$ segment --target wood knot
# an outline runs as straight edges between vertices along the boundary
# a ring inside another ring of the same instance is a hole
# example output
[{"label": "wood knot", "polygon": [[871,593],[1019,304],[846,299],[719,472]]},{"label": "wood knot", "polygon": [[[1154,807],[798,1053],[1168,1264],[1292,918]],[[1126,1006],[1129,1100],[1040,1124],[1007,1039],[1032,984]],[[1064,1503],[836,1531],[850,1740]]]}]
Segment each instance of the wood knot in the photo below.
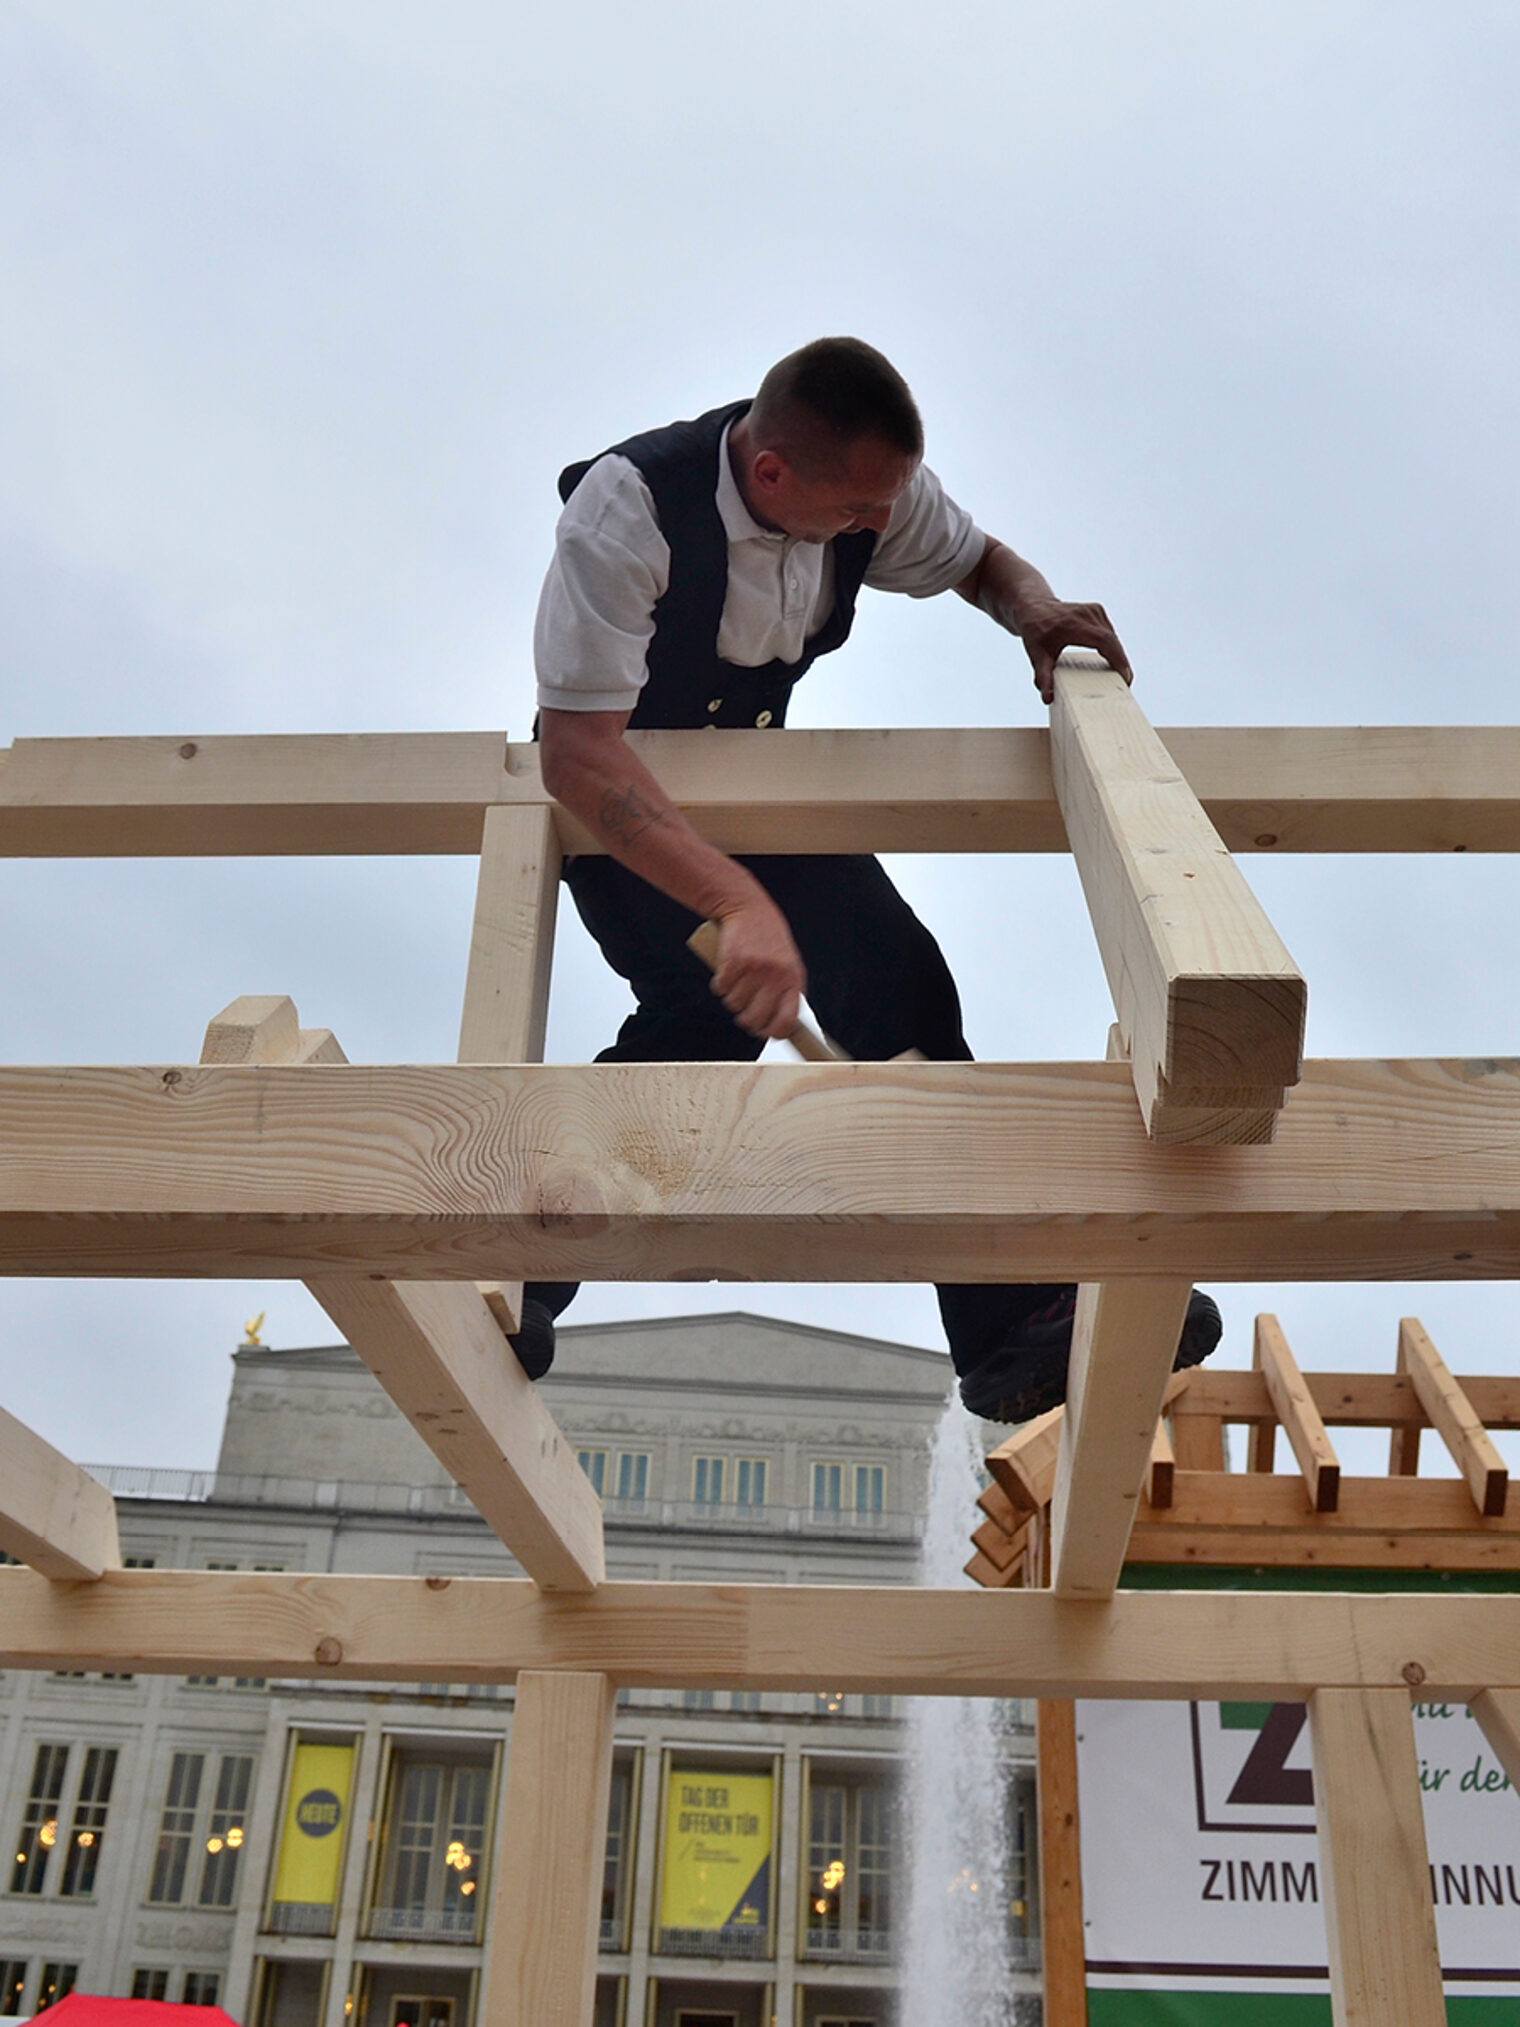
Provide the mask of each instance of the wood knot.
[{"label": "wood knot", "polygon": [[320,1640],[315,1649],[314,1657],[317,1663],[323,1666],[334,1666],[343,1659],[343,1648],[341,1642],[334,1637],[328,1636]]},{"label": "wood knot", "polygon": [[184,760],[191,760],[197,756],[199,749],[197,742],[187,741],[180,745],[178,752],[179,757]]},{"label": "wood knot", "polygon": [[1401,1674],[1404,1681],[1411,1687],[1418,1687],[1424,1684],[1427,1678],[1426,1671],[1422,1665],[1415,1661],[1409,1661],[1402,1667]]},{"label": "wood knot", "polygon": [[425,1581],[426,1587],[433,1591],[441,1591],[447,1589],[452,1581],[449,1577],[437,1574],[427,1575]]}]

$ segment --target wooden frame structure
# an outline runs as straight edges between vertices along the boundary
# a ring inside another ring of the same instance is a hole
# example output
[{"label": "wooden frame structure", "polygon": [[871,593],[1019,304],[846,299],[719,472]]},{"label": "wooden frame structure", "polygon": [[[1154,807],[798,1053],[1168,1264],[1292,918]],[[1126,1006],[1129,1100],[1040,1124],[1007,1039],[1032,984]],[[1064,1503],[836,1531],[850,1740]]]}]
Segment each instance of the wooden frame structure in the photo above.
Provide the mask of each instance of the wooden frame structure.
[{"label": "wooden frame structure", "polygon": [[[1395,1374],[1302,1373],[1275,1316],[1257,1317],[1252,1371],[1196,1371],[1175,1376],[1156,1428],[1128,1552],[1133,1563],[1159,1568],[1505,1573],[1520,1583],[1520,1507],[1509,1499],[1508,1472],[1489,1431],[1520,1431],[1520,1378],[1455,1377],[1416,1318],[1400,1321]],[[1420,1967],[1435,1956],[1433,1913],[1408,1891],[1426,1875],[1424,1828],[1402,1723],[1391,1700],[1375,1725],[1361,1726],[1345,1693],[1319,1689],[1309,1699],[1313,1728],[1322,1850],[1338,1899],[1327,1904],[1332,1975],[1341,2009],[1357,1989],[1391,2008],[1435,2000]],[[1087,2016],[1076,1729],[1072,1702],[1042,1698],[1037,1715],[1042,1876],[1059,1884],[1043,1899],[1047,2027],[1085,2027]],[[967,1575],[987,1589],[1046,1582],[1063,1410],[1020,1430],[988,1455],[992,1482],[981,1496]],[[1500,1763],[1520,1787],[1520,1695],[1491,1689],[1469,1701]],[[1388,1429],[1389,1475],[1343,1480],[1329,1433],[1333,1427]],[[1460,1476],[1418,1477],[1422,1433],[1438,1433]],[[1411,1958],[1386,1965],[1387,1938],[1418,1912]],[[1247,1431],[1246,1472],[1230,1472],[1224,1431],[1231,1424]],[[1279,1431],[1293,1451],[1298,1473],[1273,1474]],[[1411,1691],[1422,1691],[1424,1663],[1414,1657],[1401,1671]],[[1351,1927],[1337,1910],[1350,1890],[1360,1911]],[[1363,1839],[1396,1834],[1382,1853]],[[1405,1858],[1403,1887],[1389,1853]]]},{"label": "wooden frame structure", "polygon": [[[583,2027],[589,2016],[615,1686],[787,1687],[826,1678],[849,1690],[1001,1695],[1306,1696],[1329,1764],[1405,1770],[1352,1836],[1329,1822],[1337,2020],[1428,2027],[1443,2019],[1426,1882],[1366,1860],[1415,1793],[1410,1690],[1474,1702],[1507,1765],[1520,1737],[1520,1599],[1115,1595],[1143,1485],[1166,1475],[1154,1438],[1188,1286],[1208,1278],[1520,1277],[1520,1068],[1511,1063],[1300,1063],[1306,988],[1239,871],[1234,851],[1520,850],[1520,730],[1153,731],[1117,676],[1064,669],[1049,731],[642,734],[645,756],[702,832],[725,849],[1074,852],[1116,1006],[1113,1061],[1058,1065],[541,1065],[559,855],[594,845],[542,790],[533,746],[494,736],[20,741],[0,753],[0,854],[48,856],[479,852],[481,867],[457,1064],[416,1068],[358,1067],[280,998],[236,1001],[213,1021],[198,1065],[0,1070],[0,1272],[301,1276],[521,1563],[526,1580],[490,1582],[122,1570],[109,1502],[80,1470],[10,1418],[0,1422],[0,1544],[33,1567],[0,1571],[0,1665],[518,1683],[483,2007],[495,2027]],[[988,1593],[607,1583],[593,1495],[504,1341],[523,1278],[1081,1279],[1067,1413],[1049,1430],[1048,1584]],[[1407,1377],[1437,1427],[1474,1431],[1413,1337]],[[1173,1506],[1193,1465],[1175,1444]],[[1315,1452],[1317,1501],[1332,1488],[1329,1460]]]}]

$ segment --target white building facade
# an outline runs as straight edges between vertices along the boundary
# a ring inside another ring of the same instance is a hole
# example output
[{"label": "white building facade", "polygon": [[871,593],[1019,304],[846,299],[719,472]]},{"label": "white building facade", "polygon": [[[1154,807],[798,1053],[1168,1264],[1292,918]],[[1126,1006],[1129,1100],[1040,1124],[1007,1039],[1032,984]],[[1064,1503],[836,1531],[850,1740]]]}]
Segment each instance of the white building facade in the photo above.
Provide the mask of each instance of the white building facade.
[{"label": "white building facade", "polygon": [[[71,1988],[221,2004],[248,2027],[474,2027],[512,1697],[510,1689],[11,1673],[0,1676],[0,1827],[16,1836],[0,1898],[0,2018],[31,2016]],[[905,1729],[900,1702],[839,1694],[822,1680],[811,1694],[625,1692],[620,1699],[602,1917],[597,2027],[898,2027],[896,1965],[904,1922],[903,1831],[897,1801]],[[927,1351],[738,1314],[566,1328],[544,1396],[605,1502],[609,1575],[627,1580],[913,1585],[930,1437],[946,1399],[948,1360]],[[239,1350],[217,1472],[113,1470],[125,1556],[155,1566],[454,1576],[521,1574],[354,1354],[339,1347]],[[1008,1921],[1019,1989],[1038,1991],[1031,1711],[1008,1705],[1005,1735],[1011,1851]]]}]

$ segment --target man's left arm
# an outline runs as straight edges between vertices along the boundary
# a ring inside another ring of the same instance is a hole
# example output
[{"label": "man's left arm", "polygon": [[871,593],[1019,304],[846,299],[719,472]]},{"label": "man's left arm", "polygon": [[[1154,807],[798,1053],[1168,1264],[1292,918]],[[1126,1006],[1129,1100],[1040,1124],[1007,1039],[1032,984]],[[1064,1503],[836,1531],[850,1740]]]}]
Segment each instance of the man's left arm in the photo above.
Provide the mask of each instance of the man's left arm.
[{"label": "man's left arm", "polygon": [[1052,703],[1054,670],[1058,656],[1067,647],[1078,646],[1094,650],[1129,682],[1132,678],[1127,655],[1101,604],[1060,601],[1037,568],[1004,544],[989,536],[979,563],[953,588],[1022,641],[1032,666],[1034,681],[1045,704]]}]

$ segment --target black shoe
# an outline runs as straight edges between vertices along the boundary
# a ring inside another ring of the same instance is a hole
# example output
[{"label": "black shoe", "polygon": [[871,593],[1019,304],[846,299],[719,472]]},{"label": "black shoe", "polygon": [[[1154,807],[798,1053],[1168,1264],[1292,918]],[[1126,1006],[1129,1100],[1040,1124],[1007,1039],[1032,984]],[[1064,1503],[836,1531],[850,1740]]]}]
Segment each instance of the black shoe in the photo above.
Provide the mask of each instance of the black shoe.
[{"label": "black shoe", "polygon": [[522,1305],[521,1327],[518,1332],[507,1338],[529,1380],[537,1381],[549,1371],[554,1359],[556,1340],[554,1316],[546,1304],[533,1298],[524,1298]]},{"label": "black shoe", "polygon": [[[962,1401],[971,1413],[995,1422],[1022,1423],[1064,1403],[1076,1303],[1076,1290],[1073,1286],[1016,1325],[1003,1345],[959,1381]],[[1212,1297],[1195,1288],[1191,1295],[1173,1370],[1195,1367],[1214,1351],[1222,1334],[1222,1318]]]}]

